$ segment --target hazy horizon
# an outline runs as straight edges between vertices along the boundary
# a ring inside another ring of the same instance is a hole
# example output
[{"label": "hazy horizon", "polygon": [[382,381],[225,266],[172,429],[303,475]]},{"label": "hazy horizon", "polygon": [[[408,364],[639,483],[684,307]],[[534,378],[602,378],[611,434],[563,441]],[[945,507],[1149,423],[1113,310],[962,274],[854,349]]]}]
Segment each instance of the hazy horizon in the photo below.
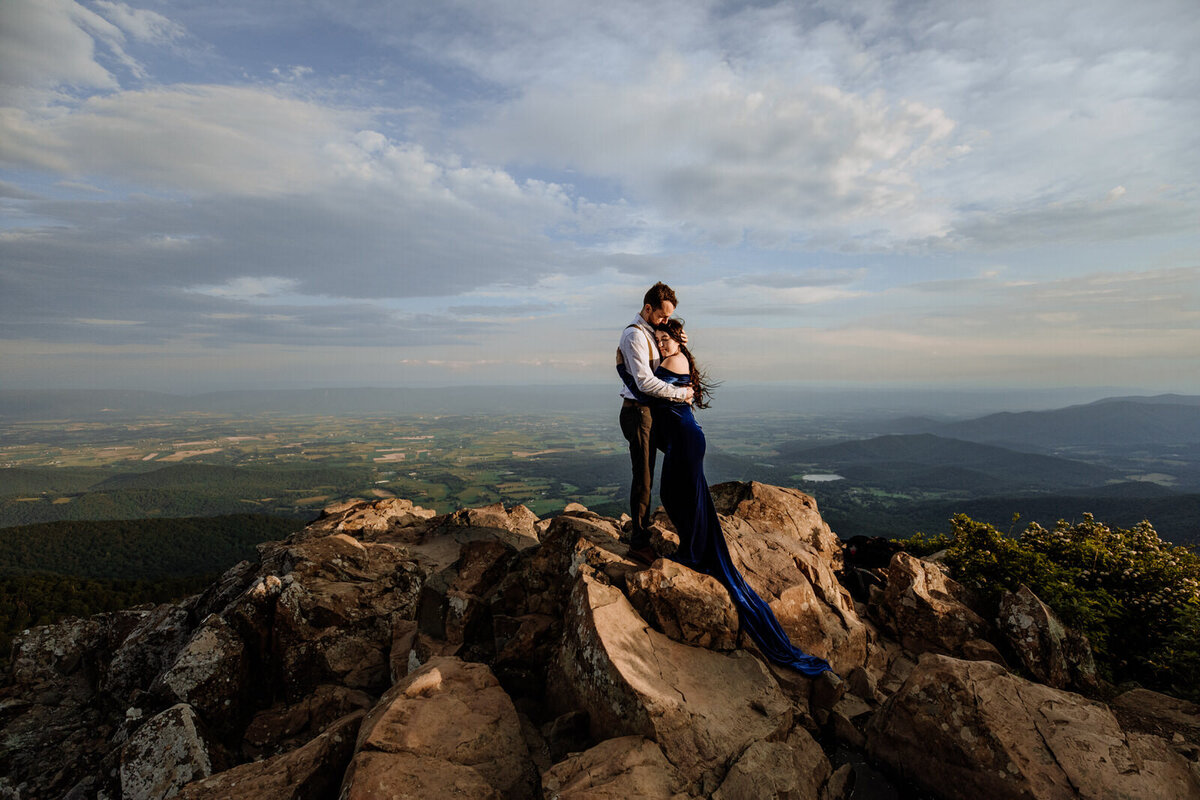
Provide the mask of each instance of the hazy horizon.
[{"label": "hazy horizon", "polygon": [[[94,418],[113,411],[142,414],[191,412],[380,414],[443,413],[550,413],[580,411],[615,414],[619,402],[615,383],[539,385],[343,386],[277,388],[247,387],[192,393],[182,393],[124,388],[0,389],[0,419]],[[1008,387],[860,387],[733,383],[718,386],[711,408],[702,414],[709,420],[729,414],[789,413],[821,416],[891,418],[919,416],[965,419],[1000,412],[1048,411],[1118,397],[1155,397],[1179,392],[1149,392],[1112,387],[1022,388]]]},{"label": "hazy horizon", "polygon": [[697,356],[730,385],[780,380],[844,387],[1145,387],[1144,392],[1200,393],[1200,24],[1194,0],[998,2],[617,2],[271,3],[258,0],[8,0],[0,5],[0,386],[142,387],[183,393],[256,386],[607,383],[617,336],[656,279],[675,286]]}]

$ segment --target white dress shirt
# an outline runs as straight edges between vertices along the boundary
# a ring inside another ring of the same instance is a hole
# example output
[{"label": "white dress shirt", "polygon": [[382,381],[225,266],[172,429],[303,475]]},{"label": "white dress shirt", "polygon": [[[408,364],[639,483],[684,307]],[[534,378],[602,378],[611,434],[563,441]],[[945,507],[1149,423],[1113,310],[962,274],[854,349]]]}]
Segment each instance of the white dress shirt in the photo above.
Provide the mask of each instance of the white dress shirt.
[{"label": "white dress shirt", "polygon": [[[640,391],[646,395],[680,401],[685,401],[687,396],[687,387],[677,386],[662,381],[653,374],[661,359],[654,337],[655,330],[639,315],[634,318],[632,325],[623,330],[619,346],[626,367]],[[637,399],[623,383],[620,394],[624,398],[632,400]]]}]

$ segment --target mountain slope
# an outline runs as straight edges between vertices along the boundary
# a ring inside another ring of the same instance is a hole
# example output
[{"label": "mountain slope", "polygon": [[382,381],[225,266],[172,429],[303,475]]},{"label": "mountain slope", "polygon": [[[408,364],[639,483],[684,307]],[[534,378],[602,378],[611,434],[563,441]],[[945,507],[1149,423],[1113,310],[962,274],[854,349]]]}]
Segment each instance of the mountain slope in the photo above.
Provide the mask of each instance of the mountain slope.
[{"label": "mountain slope", "polygon": [[1041,491],[1069,488],[1095,487],[1121,478],[1120,474],[1113,470],[1063,458],[1012,451],[1004,448],[927,434],[883,436],[865,440],[813,447],[805,445],[781,445],[780,456],[796,463],[817,465],[864,483],[914,488],[981,489],[991,492],[1025,489]]},{"label": "mountain slope", "polygon": [[1200,397],[1165,395],[1151,398],[1111,398],[1088,404],[1047,411],[1003,412],[965,421],[945,423],[908,418],[889,423],[883,428],[891,432],[924,432],[974,442],[1039,449],[1062,446],[1096,446],[1171,445],[1200,441]]}]

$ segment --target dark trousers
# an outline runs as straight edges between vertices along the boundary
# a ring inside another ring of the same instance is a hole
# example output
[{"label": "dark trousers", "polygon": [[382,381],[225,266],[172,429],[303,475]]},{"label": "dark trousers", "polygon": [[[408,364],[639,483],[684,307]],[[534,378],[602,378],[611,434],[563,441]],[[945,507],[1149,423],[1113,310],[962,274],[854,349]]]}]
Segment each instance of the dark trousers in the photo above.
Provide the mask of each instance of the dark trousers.
[{"label": "dark trousers", "polygon": [[634,547],[649,545],[650,539],[647,529],[650,525],[651,505],[651,493],[656,457],[656,452],[652,439],[652,415],[649,407],[625,399],[619,417],[622,433],[629,443],[632,472],[632,481],[630,495],[630,513],[633,520],[631,542]]}]

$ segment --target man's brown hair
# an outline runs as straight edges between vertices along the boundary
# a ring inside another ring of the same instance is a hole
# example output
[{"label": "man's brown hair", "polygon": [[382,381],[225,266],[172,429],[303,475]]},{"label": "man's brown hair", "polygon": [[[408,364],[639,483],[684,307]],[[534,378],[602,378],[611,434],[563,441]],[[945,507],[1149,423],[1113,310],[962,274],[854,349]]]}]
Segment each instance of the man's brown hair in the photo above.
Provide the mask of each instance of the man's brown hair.
[{"label": "man's brown hair", "polygon": [[669,302],[676,306],[678,305],[675,293],[669,286],[660,281],[651,287],[646,293],[644,297],[644,304],[650,305],[654,309],[661,308],[664,302]]}]

